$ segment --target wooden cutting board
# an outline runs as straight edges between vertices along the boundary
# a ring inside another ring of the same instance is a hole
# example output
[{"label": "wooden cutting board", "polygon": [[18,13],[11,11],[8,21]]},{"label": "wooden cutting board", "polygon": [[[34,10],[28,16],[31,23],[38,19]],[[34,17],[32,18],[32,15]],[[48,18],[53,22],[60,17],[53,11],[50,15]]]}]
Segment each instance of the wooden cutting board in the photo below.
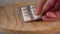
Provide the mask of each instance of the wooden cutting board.
[{"label": "wooden cutting board", "polygon": [[[22,23],[20,19],[19,11],[19,7],[22,6],[33,4],[36,4],[36,2],[18,2],[14,3],[8,4],[7,5],[0,7],[0,29],[2,29],[6,31],[10,31],[8,30],[12,31],[16,31],[14,33],[17,31],[21,32],[19,31],[27,32],[28,31],[37,32],[38,30],[38,33],[42,33],[40,32],[44,33],[42,32],[46,33],[50,33],[55,32],[60,30],[60,20],[58,20],[50,22],[46,21],[48,22],[44,21],[42,21],[38,20],[40,21],[35,21],[26,23]],[[37,33],[36,32],[36,34],[37,34]]]}]

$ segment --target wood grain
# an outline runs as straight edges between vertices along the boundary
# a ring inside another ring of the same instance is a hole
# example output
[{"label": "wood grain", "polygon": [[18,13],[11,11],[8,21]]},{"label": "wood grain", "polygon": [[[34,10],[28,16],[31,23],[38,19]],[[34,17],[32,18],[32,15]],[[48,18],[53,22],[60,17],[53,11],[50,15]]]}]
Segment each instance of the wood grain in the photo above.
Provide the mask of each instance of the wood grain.
[{"label": "wood grain", "polygon": [[22,6],[33,4],[37,3],[35,2],[15,2],[17,3],[8,4],[4,6],[0,7],[0,28],[8,30],[17,31],[36,31],[49,32],[55,32],[60,30],[60,20],[52,21],[53,22],[40,21],[35,21],[26,23],[22,23],[20,19],[19,11],[19,7]]}]

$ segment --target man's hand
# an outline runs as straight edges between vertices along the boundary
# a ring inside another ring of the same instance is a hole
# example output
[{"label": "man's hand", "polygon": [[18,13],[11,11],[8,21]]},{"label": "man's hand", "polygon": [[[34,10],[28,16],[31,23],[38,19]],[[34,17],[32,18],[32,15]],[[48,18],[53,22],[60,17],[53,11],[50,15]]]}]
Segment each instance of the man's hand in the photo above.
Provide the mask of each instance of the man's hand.
[{"label": "man's hand", "polygon": [[38,0],[36,5],[36,9],[34,13],[36,15],[43,14],[42,19],[42,20],[47,21],[55,20],[60,18],[60,0]]}]

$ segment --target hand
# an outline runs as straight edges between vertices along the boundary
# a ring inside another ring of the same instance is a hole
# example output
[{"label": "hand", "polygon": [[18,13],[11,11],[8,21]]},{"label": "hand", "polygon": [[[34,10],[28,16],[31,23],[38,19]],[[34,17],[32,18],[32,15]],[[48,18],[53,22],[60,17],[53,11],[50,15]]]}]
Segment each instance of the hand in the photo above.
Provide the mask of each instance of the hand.
[{"label": "hand", "polygon": [[34,13],[36,15],[43,14],[42,19],[42,20],[47,21],[55,20],[60,18],[60,0],[38,0],[36,5],[36,9]]}]

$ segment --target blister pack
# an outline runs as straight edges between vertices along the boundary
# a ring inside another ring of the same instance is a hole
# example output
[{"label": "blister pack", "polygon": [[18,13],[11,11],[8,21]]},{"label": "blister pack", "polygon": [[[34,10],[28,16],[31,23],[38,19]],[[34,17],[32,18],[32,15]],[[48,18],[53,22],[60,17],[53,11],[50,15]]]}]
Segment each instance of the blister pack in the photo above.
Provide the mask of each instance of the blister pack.
[{"label": "blister pack", "polygon": [[34,21],[35,20],[41,19],[41,15],[37,15],[37,17],[34,13],[35,9],[35,5],[26,5],[28,6],[24,6],[20,7],[19,11],[20,10],[19,12],[21,17],[22,22]]}]

